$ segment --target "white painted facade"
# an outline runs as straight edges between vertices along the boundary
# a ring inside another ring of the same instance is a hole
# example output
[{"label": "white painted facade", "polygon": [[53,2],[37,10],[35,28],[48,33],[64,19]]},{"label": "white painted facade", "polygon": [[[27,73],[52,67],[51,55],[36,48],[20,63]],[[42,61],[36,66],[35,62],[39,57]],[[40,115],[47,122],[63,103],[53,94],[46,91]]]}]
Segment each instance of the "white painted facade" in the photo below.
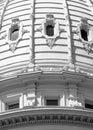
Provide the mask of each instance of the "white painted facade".
[{"label": "white painted facade", "polygon": [[[93,30],[93,4],[92,0],[1,0],[0,3],[0,129],[4,129],[23,130],[23,129],[30,130],[30,129],[34,130],[69,130],[67,129],[76,130],[88,130],[93,129],[93,107],[93,87],[93,38],[92,34]],[[47,100],[55,100],[57,103],[57,105],[47,105]],[[52,26],[53,31],[53,35],[48,33],[47,27]],[[86,106],[88,103],[91,107],[87,108]],[[82,34],[85,33],[86,37]]]}]

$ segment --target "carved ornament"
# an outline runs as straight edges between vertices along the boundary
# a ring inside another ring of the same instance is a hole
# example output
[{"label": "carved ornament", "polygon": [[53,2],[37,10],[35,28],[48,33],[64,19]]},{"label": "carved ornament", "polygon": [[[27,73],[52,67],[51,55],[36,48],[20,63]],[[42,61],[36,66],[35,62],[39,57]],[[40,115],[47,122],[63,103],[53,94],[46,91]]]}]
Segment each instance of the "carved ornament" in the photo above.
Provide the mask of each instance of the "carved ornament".
[{"label": "carved ornament", "polygon": [[[49,14],[46,15],[45,19],[40,26],[36,31],[40,31],[42,34],[42,35],[46,40],[47,45],[52,49],[53,45],[54,47],[55,42],[60,35],[60,33],[66,31],[64,29],[60,27],[58,22],[55,20],[54,15],[49,13]],[[52,36],[48,36],[46,33],[46,26],[48,25],[52,25],[54,28],[54,35]]]},{"label": "carved ornament", "polygon": [[[14,54],[14,52],[16,49],[18,44],[22,39],[24,34],[30,32],[28,30],[24,30],[23,27],[23,26],[20,22],[19,18],[13,18],[11,22],[10,26],[7,31],[1,38],[1,40],[4,39],[7,41],[5,42],[9,44],[9,48]],[[11,29],[12,31],[13,27],[15,27],[15,26],[19,28],[19,32],[18,37],[16,40],[12,40],[10,39],[11,35]]]},{"label": "carved ornament", "polygon": [[[76,30],[74,31],[73,32],[77,34],[79,37],[79,38],[83,44],[84,49],[86,50],[89,55],[90,51],[92,51],[93,47],[93,27],[92,27],[88,24],[88,20],[86,18],[82,18],[80,21],[80,24],[78,25]],[[81,29],[82,30],[86,31],[87,35],[87,39],[86,37],[87,40],[86,41],[83,37],[82,39]]]}]

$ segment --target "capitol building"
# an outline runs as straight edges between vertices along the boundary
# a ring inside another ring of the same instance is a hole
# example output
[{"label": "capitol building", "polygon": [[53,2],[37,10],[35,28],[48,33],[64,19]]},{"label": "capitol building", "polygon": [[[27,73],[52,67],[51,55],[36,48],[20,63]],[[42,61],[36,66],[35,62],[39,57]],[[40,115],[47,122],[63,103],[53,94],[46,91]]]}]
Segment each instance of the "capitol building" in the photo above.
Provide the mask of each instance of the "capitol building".
[{"label": "capitol building", "polygon": [[0,0],[0,130],[93,130],[93,0]]}]

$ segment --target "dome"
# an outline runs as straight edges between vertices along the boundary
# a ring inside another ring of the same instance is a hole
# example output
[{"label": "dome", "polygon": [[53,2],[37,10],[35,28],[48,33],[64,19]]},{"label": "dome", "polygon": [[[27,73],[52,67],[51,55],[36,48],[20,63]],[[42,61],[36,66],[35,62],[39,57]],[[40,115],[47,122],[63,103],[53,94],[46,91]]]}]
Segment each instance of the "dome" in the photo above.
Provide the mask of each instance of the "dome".
[{"label": "dome", "polygon": [[[36,0],[35,2],[32,0],[23,1],[9,0],[2,0],[0,3],[1,20],[0,23],[1,26],[0,31],[0,74],[1,76],[12,75],[19,73],[26,68],[33,68],[33,66],[39,66],[40,69],[44,71],[50,71],[51,68],[53,68],[59,71],[70,68],[74,71],[78,70],[79,72],[83,72],[92,75],[93,71],[93,47],[92,49],[93,43],[92,29],[93,23],[93,16],[92,1],[88,0],[81,0],[83,1],[77,0],[70,1],[60,0],[57,1],[53,0]],[[15,24],[14,28],[13,24]]]},{"label": "dome", "polygon": [[66,130],[70,129],[79,130],[89,130],[93,129],[93,0],[0,0],[0,129],[27,130]]}]

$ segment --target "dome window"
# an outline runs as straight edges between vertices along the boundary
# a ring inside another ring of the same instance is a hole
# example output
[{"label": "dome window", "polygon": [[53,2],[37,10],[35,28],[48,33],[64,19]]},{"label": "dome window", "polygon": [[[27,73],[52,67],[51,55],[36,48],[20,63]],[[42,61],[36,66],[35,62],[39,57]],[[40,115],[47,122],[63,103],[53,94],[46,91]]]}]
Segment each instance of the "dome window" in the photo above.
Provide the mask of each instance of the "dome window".
[{"label": "dome window", "polygon": [[42,34],[42,35],[46,40],[46,42],[51,49],[52,49],[53,46],[55,42],[60,35],[61,32],[64,32],[64,29],[60,27],[59,28],[59,23],[58,22],[55,18],[53,14],[49,13],[50,14],[46,14],[45,20],[43,21],[41,25],[37,30],[38,32],[39,30]]},{"label": "dome window", "polygon": [[51,25],[47,25],[46,28],[46,34],[49,36],[53,36],[54,34],[54,27]]},{"label": "dome window", "polygon": [[23,36],[25,33],[29,33],[29,31],[23,28],[23,26],[20,21],[19,18],[13,18],[11,21],[11,23],[7,31],[1,38],[1,39],[5,39],[7,41],[5,42],[9,44],[9,48],[14,54],[15,49],[16,50],[18,43],[22,40]]},{"label": "dome window", "polygon": [[17,24],[15,24],[15,25],[11,27],[10,32],[10,40],[13,41],[17,40],[19,36],[19,28]]},{"label": "dome window", "polygon": [[80,21],[80,24],[78,26],[76,32],[75,30],[76,35],[77,33],[79,37],[83,44],[84,48],[88,53],[88,55],[91,50],[92,50],[93,46],[93,27],[92,27],[88,24],[88,20],[86,18],[82,18]]},{"label": "dome window", "polygon": [[8,36],[9,40],[12,41],[16,41],[19,37],[20,26],[20,22],[18,18],[14,18],[13,20],[12,18],[12,23],[9,29]]},{"label": "dome window", "polygon": [[88,37],[89,33],[89,26],[87,20],[88,19],[83,18],[82,17],[81,22],[79,26],[80,38],[83,42],[88,42],[89,41]]},{"label": "dome window", "polygon": [[10,44],[9,45],[9,49],[13,52],[14,52],[17,46],[17,45],[22,38],[23,34],[23,27],[21,23],[20,22],[19,18],[13,18],[11,22],[11,24],[7,32],[7,36],[6,43]]},{"label": "dome window", "polygon": [[81,32],[81,36],[83,40],[88,41],[88,35],[86,30],[82,29],[80,30]]},{"label": "dome window", "polygon": [[52,14],[47,14],[46,17],[46,22],[44,24],[44,32],[47,37],[53,37],[55,33],[54,30],[55,32],[55,24],[54,20],[55,22],[54,17]]},{"label": "dome window", "polygon": [[49,13],[46,17],[46,22],[44,24],[44,29],[45,35],[47,35],[49,37],[53,37],[55,32],[54,33],[55,29],[54,16],[50,14]]}]

